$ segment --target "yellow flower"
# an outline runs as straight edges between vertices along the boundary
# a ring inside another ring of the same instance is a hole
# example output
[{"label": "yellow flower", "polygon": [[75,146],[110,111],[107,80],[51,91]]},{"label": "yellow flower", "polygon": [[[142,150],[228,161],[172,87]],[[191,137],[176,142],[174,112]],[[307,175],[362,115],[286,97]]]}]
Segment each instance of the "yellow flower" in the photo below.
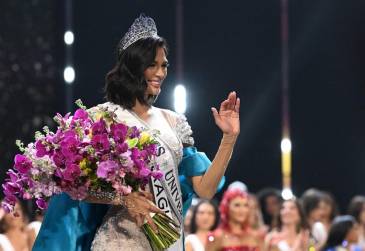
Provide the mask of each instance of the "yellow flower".
[{"label": "yellow flower", "polygon": [[99,121],[100,119],[104,117],[104,113],[101,111],[99,111],[95,113],[94,118],[95,121]]},{"label": "yellow flower", "polygon": [[151,136],[146,132],[142,132],[140,135],[139,144],[142,145],[143,145],[151,141]]},{"label": "yellow flower", "polygon": [[86,171],[84,170],[88,169],[89,165],[89,162],[87,158],[85,158],[81,160],[79,164],[81,170]]}]

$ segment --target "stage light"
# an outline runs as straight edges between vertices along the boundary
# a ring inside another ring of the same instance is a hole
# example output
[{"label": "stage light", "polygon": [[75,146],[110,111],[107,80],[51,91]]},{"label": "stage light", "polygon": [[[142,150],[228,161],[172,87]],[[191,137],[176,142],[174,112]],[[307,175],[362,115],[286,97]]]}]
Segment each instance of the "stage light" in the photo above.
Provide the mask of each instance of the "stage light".
[{"label": "stage light", "polygon": [[67,45],[69,45],[73,44],[74,40],[74,35],[72,31],[66,31],[64,35],[64,40]]},{"label": "stage light", "polygon": [[281,151],[284,153],[290,153],[292,149],[292,147],[291,140],[287,138],[283,138],[285,139],[282,139],[281,144]]},{"label": "stage light", "polygon": [[294,196],[291,189],[289,188],[285,188],[283,189],[281,194],[284,200],[288,200],[293,198]]},{"label": "stage light", "polygon": [[64,70],[64,79],[66,83],[71,84],[74,82],[75,76],[75,71],[73,67],[71,66],[67,66]]},{"label": "stage light", "polygon": [[174,108],[177,113],[184,114],[186,110],[186,90],[184,86],[180,84],[176,86],[174,92]]}]

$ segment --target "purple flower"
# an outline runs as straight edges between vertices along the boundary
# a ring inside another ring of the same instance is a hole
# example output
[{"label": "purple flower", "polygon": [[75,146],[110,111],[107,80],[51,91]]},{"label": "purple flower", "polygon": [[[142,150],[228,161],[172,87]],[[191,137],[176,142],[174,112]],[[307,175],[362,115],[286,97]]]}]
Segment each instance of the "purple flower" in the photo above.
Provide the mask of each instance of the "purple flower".
[{"label": "purple flower", "polygon": [[74,159],[74,155],[76,155],[78,150],[78,145],[81,143],[76,139],[77,138],[70,135],[70,136],[65,137],[61,143],[61,146],[60,144],[62,154],[67,158],[69,158]]},{"label": "purple flower", "polygon": [[157,144],[150,144],[144,147],[146,148],[144,148],[148,153],[150,155],[155,155],[153,156],[157,155]]},{"label": "purple flower", "polygon": [[84,121],[88,119],[88,113],[83,109],[77,109],[75,112],[74,117],[73,115],[73,120],[80,120]]},{"label": "purple flower", "polygon": [[52,154],[52,149],[48,149],[47,151],[47,147],[44,144],[48,142],[43,142],[42,140],[38,140],[38,142],[37,140],[35,144],[36,150],[36,156],[41,158],[42,157],[46,155],[48,155]]},{"label": "purple flower", "polygon": [[152,171],[147,168],[143,168],[145,167],[141,168],[139,171],[139,174],[140,178],[144,178],[148,177],[151,173],[151,172]]},{"label": "purple flower", "polygon": [[53,162],[54,162],[57,167],[63,167],[65,163],[66,158],[65,157],[60,151],[56,151],[52,157]]},{"label": "purple flower", "polygon": [[7,173],[7,174],[9,177],[11,182],[17,182],[19,178],[18,174],[13,171],[15,170],[9,169]]},{"label": "purple flower", "polygon": [[112,124],[110,128],[112,137],[116,141],[114,142],[120,143],[124,142],[128,131],[128,127],[125,125],[121,123],[116,123],[118,124]]},{"label": "purple flower", "polygon": [[132,126],[134,127],[130,127],[129,130],[129,137],[132,138],[138,138],[140,136],[140,132],[136,126]]},{"label": "purple flower", "polygon": [[115,173],[118,169],[118,163],[114,162],[116,161],[109,160],[105,160],[107,161],[100,162],[97,169],[97,176],[100,178],[108,178],[110,174]]},{"label": "purple flower", "polygon": [[66,166],[66,168],[63,173],[63,179],[67,181],[71,181],[72,182],[80,176],[81,172],[80,167],[78,165],[74,164],[70,164]]},{"label": "purple flower", "polygon": [[138,148],[132,148],[131,151],[131,158],[134,162],[134,160],[140,159],[140,150],[139,152]]},{"label": "purple flower", "polygon": [[20,185],[17,183],[11,182],[7,182],[2,185],[3,189],[3,193],[7,196],[11,196],[15,194],[20,192]]},{"label": "purple flower", "polygon": [[93,124],[91,128],[92,130],[92,134],[94,135],[103,134],[107,132],[106,128],[106,124],[104,120],[102,119],[100,119],[100,120],[94,123]]},{"label": "purple flower", "polygon": [[48,204],[47,203],[43,198],[38,198],[36,201],[36,203],[38,207],[38,208],[43,209],[41,210],[47,209]]},{"label": "purple flower", "polygon": [[118,144],[116,145],[115,150],[117,154],[122,154],[128,151],[128,144],[124,142],[120,144]]},{"label": "purple flower", "polygon": [[98,151],[100,151],[109,150],[110,146],[109,140],[108,139],[108,135],[106,134],[98,134],[93,136],[91,142],[92,146]]},{"label": "purple flower", "polygon": [[32,163],[26,156],[19,154],[17,154],[14,159],[15,163],[14,167],[21,173],[24,174],[28,172],[32,167]]},{"label": "purple flower", "polygon": [[9,201],[6,199],[2,201],[1,206],[5,211],[6,213],[10,213],[14,211],[14,206],[15,208],[16,201]]},{"label": "purple flower", "polygon": [[155,179],[159,180],[163,177],[163,173],[160,171],[154,171],[153,170],[152,175]]}]

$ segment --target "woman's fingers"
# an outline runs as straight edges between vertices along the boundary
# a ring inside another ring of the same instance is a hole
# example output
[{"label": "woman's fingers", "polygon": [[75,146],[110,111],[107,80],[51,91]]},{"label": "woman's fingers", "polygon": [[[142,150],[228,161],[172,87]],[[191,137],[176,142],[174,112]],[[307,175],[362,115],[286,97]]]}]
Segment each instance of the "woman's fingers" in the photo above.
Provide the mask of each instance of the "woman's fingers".
[{"label": "woman's fingers", "polygon": [[152,201],[153,200],[153,196],[152,193],[145,191],[140,191],[139,194],[140,192],[141,196],[143,196],[147,198],[147,199]]},{"label": "woman's fingers", "polygon": [[135,215],[134,218],[136,222],[137,226],[141,227],[142,226],[144,222],[143,223],[144,219],[143,217],[139,215]]},{"label": "woman's fingers", "polygon": [[147,222],[151,227],[155,233],[158,233],[158,229],[154,222],[153,221],[150,215],[148,214],[150,213],[148,213],[144,215]]},{"label": "woman's fingers", "polygon": [[220,111],[224,111],[230,109],[228,108],[229,104],[229,99],[226,100],[225,100],[221,103],[220,107]]},{"label": "woman's fingers", "polygon": [[235,112],[239,113],[240,105],[240,98],[237,98],[236,103],[234,107]]}]

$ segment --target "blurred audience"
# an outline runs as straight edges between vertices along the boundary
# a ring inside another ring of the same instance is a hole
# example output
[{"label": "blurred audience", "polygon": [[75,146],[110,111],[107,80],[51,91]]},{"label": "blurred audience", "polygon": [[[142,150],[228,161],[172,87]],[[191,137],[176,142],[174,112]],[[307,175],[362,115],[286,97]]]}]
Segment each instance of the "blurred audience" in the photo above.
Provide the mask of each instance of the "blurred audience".
[{"label": "blurred audience", "polygon": [[358,240],[359,236],[358,225],[356,222],[355,218],[349,215],[339,216],[335,218],[330,228],[328,238],[322,250],[325,251],[359,251],[363,250],[358,245]]},{"label": "blurred audience", "polygon": [[219,218],[219,214],[218,209],[214,202],[207,200],[201,200],[194,208],[192,212],[191,222],[190,227],[190,234],[186,236],[185,241],[185,251],[204,251],[208,240],[208,234],[212,231],[218,226]]}]

